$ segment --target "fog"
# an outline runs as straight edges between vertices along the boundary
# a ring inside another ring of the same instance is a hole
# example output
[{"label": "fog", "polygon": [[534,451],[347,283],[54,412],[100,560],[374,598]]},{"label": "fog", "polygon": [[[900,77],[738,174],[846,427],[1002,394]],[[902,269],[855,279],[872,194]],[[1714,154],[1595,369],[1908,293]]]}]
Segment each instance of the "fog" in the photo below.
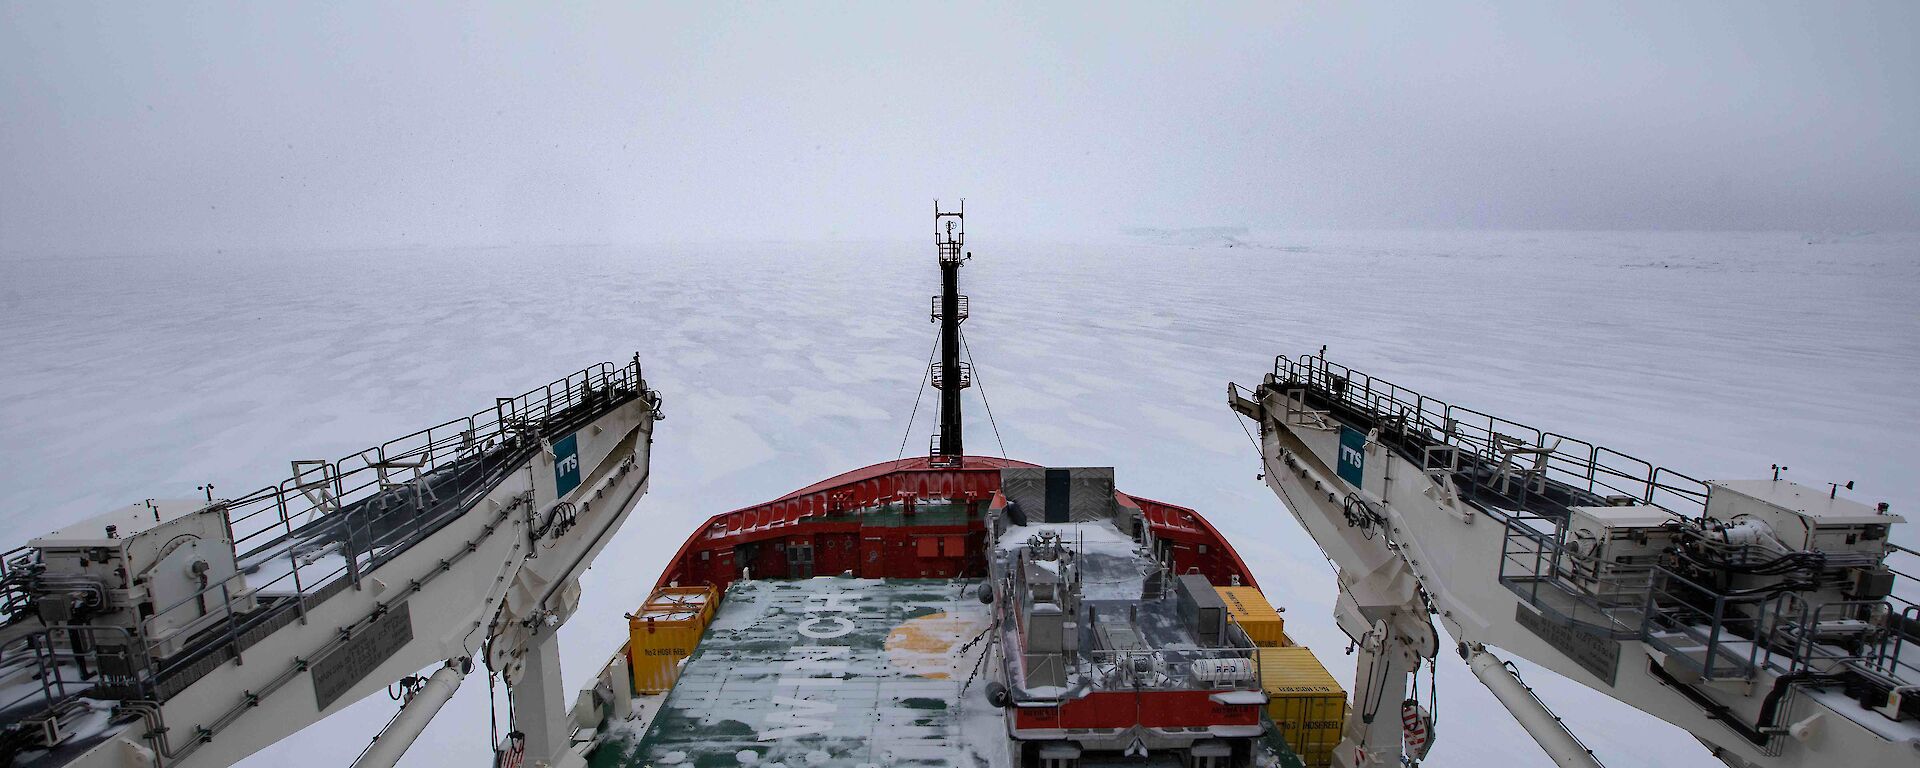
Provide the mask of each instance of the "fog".
[{"label": "fog", "polygon": [[32,255],[217,250],[891,237],[918,235],[933,197],[966,195],[1004,234],[1079,238],[1135,227],[1887,230],[1920,228],[1920,4],[1654,4],[1593,7],[1272,4],[1179,8],[1163,5],[627,5],[547,7],[14,3],[0,4],[0,251]]}]

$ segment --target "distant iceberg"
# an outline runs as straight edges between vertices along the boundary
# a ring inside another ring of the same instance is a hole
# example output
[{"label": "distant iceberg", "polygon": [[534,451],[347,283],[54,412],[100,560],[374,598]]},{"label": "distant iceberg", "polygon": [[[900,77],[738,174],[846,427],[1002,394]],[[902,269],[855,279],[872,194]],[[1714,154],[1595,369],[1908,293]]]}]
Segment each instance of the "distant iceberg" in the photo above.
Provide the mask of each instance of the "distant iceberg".
[{"label": "distant iceberg", "polygon": [[1171,245],[1220,245],[1233,246],[1242,245],[1250,230],[1246,227],[1224,226],[1207,227],[1167,228],[1136,227],[1123,230],[1124,234],[1130,237]]}]

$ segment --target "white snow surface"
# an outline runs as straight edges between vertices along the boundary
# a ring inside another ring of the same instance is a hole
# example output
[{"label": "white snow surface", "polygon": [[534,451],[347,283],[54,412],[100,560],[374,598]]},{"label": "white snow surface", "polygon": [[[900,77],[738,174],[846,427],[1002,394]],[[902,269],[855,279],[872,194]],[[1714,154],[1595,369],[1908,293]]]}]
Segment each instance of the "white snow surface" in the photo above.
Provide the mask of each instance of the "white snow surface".
[{"label": "white snow surface", "polygon": [[1117,556],[1126,556],[1140,546],[1106,519],[1073,523],[1051,523],[1037,522],[1024,526],[1010,525],[995,543],[998,550],[1009,551],[1024,548],[1032,538],[1043,533],[1054,533],[1060,536],[1062,543],[1070,548],[1086,552],[1096,552]]},{"label": "white snow surface", "polygon": [[[1106,519],[1074,523],[1033,523],[1027,526],[1010,526],[995,543],[998,550],[1011,551],[1025,547],[1032,538],[1043,532],[1057,533],[1065,546],[1081,553],[1081,595],[1086,600],[1136,600],[1141,597],[1144,581],[1152,569],[1150,559],[1137,551],[1140,546]],[[1033,560],[1033,565],[1058,574],[1058,561]]]},{"label": "white snow surface", "polygon": [[[1259,461],[1223,399],[1226,381],[1254,384],[1278,355],[1329,349],[1330,358],[1449,401],[1621,449],[1704,478],[1762,477],[1775,462],[1804,484],[1857,480],[1856,498],[1914,512],[1920,475],[1910,471],[1920,422],[1920,236],[1909,234],[1472,232],[1235,233],[1232,238],[1083,244],[996,242],[986,201],[978,201],[971,260],[961,274],[979,383],[969,394],[968,448],[999,453],[978,396],[984,388],[1010,456],[1048,465],[1115,465],[1122,490],[1200,509],[1236,546],[1301,641],[1322,650],[1345,647],[1331,619],[1332,571],[1255,475]],[[581,612],[563,631],[569,688],[595,673],[664,562],[698,521],[897,454],[931,340],[926,297],[938,290],[934,253],[917,222],[902,222],[903,242],[164,254],[86,258],[7,257],[0,264],[0,508],[7,545],[148,496],[192,497],[205,481],[232,496],[284,477],[291,459],[334,457],[479,409],[591,363],[640,353],[649,379],[667,397],[654,454],[653,489],[586,579]],[[1610,765],[1717,766],[1690,736],[1523,662],[1525,676]],[[1461,665],[1442,659],[1443,729],[1428,766],[1546,764],[1538,750]],[[249,759],[249,766],[345,765],[391,714],[392,702],[378,695]],[[480,764],[488,758],[486,684],[477,677],[464,686],[407,756],[406,765]],[[923,401],[909,452],[925,447],[931,399]],[[1337,652],[1326,658],[1340,677],[1351,676]]]}]

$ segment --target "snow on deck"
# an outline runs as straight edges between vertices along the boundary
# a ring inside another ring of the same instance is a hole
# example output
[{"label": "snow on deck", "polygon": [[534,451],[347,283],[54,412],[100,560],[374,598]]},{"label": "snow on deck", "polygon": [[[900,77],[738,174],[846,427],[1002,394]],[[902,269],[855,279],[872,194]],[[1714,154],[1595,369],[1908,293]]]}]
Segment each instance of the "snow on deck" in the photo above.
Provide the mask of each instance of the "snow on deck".
[{"label": "snow on deck", "polygon": [[1082,522],[1058,523],[1035,522],[1025,526],[1009,525],[996,542],[999,550],[1008,551],[1026,546],[1030,538],[1044,532],[1058,533],[1063,542],[1085,552],[1099,552],[1118,555],[1130,554],[1138,545],[1132,538],[1120,531],[1107,519]]},{"label": "snow on deck", "polygon": [[[1140,544],[1106,520],[1068,523],[1033,523],[1026,526],[1009,526],[995,544],[1001,551],[1012,551],[1026,546],[1031,538],[1043,532],[1051,532],[1059,535],[1064,545],[1079,552],[1083,599],[1092,602],[1132,603],[1141,599],[1145,580],[1156,568],[1150,556],[1140,549]],[[1052,570],[1058,565],[1047,561],[1036,561],[1035,565]]]},{"label": "snow on deck", "polygon": [[985,671],[960,695],[986,644],[982,641],[961,654],[956,649],[985,631],[990,614],[961,580],[877,580],[827,577],[806,580],[745,582],[729,589],[708,631],[647,730],[611,728],[590,763],[594,766],[846,766],[1009,766],[1002,716],[984,701]]}]

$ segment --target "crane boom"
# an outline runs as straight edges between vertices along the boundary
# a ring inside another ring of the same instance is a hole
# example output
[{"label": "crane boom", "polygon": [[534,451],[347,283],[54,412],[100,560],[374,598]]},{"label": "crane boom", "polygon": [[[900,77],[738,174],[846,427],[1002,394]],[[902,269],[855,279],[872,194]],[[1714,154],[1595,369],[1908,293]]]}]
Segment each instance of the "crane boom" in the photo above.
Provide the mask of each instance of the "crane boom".
[{"label": "crane boom", "polygon": [[1898,515],[1781,480],[1705,482],[1600,447],[1445,403],[1312,356],[1279,359],[1252,391],[1229,384],[1229,406],[1258,423],[1263,478],[1339,570],[1336,622],[1357,644],[1355,703],[1334,760],[1341,766],[1386,766],[1422,756],[1402,749],[1402,719],[1381,713],[1404,697],[1412,670],[1439,654],[1431,617],[1439,617],[1460,655],[1560,766],[1598,763],[1488,649],[1500,648],[1685,729],[1731,767],[1913,764],[1920,756],[1920,668],[1908,646],[1920,641],[1920,607],[1898,595],[1890,559],[1915,555],[1888,540]]}]

